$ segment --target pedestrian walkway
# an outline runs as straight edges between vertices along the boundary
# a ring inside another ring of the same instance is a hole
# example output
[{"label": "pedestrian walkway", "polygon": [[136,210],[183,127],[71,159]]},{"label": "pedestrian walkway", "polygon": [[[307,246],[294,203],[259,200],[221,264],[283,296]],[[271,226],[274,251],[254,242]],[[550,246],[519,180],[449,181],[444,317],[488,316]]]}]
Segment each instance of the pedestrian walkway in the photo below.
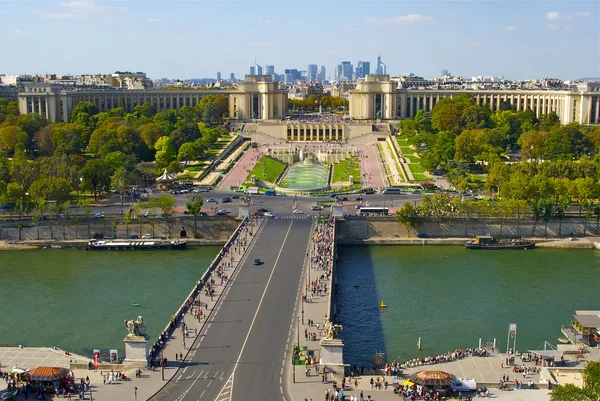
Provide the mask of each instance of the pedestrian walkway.
[{"label": "pedestrian walkway", "polygon": [[389,183],[393,186],[400,186],[403,182],[402,177],[402,173],[400,172],[399,167],[394,156],[391,151],[387,142],[380,142],[383,158],[382,162],[387,166],[388,170],[387,178]]},{"label": "pedestrian walkway", "polygon": [[357,145],[357,147],[361,152],[359,159],[360,160],[361,176],[361,185],[365,188],[383,188],[386,186],[382,170],[378,161],[376,150],[374,145]]},{"label": "pedestrian walkway", "polygon": [[200,185],[208,186],[212,186],[218,178],[222,176],[223,173],[227,168],[236,158],[240,157],[240,154],[245,151],[244,142],[240,142],[235,150],[231,152],[226,158],[220,161],[217,165],[213,167],[212,171],[207,174],[200,182]]},{"label": "pedestrian walkway", "polygon": [[260,158],[264,150],[263,148],[250,148],[237,162],[226,177],[220,183],[219,187],[224,188],[228,188],[232,186],[241,186]]}]

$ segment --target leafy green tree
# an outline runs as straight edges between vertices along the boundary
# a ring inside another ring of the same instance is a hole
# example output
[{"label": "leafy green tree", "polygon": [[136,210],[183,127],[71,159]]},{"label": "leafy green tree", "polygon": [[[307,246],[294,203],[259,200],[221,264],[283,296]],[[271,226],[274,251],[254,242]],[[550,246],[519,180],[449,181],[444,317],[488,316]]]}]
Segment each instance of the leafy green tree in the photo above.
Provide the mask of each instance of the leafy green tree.
[{"label": "leafy green tree", "polygon": [[180,162],[184,162],[185,167],[189,161],[197,160],[199,156],[199,145],[195,142],[189,142],[185,143],[179,148],[177,160]]},{"label": "leafy green tree", "polygon": [[154,117],[154,116],[157,112],[157,108],[154,104],[147,102],[143,103],[134,107],[134,113],[136,113],[140,116],[144,116],[150,118],[150,119]]},{"label": "leafy green tree", "polygon": [[461,117],[463,122],[464,128],[468,130],[474,130],[486,128],[490,127],[491,123],[489,116],[484,110],[483,108],[477,105],[473,105],[464,109]]},{"label": "leafy green tree", "polygon": [[155,124],[159,125],[162,129],[163,135],[168,135],[175,129],[175,125],[177,122],[177,116],[175,110],[167,110],[156,113],[153,119]]},{"label": "leafy green tree", "polygon": [[205,110],[206,106],[214,101],[214,97],[211,95],[205,95],[207,96],[203,96],[195,107],[196,113],[197,111],[197,115],[202,116]]},{"label": "leafy green tree", "polygon": [[125,205],[124,204],[124,197],[127,192],[131,190],[133,182],[133,174],[130,170],[126,170],[124,167],[119,167],[115,172],[111,178],[111,189],[115,190],[119,194],[121,202],[121,206]]},{"label": "leafy green tree", "polygon": [[537,131],[531,130],[522,133],[519,138],[517,142],[521,149],[521,153],[524,158],[531,159],[536,163],[541,160],[543,153],[543,148],[548,136],[548,133],[544,131]]},{"label": "leafy green tree", "polygon": [[456,137],[455,144],[455,159],[461,161],[468,163],[474,163],[476,157],[480,155],[482,151],[483,130],[464,130]]},{"label": "leafy green tree", "polygon": [[217,124],[220,118],[220,113],[218,109],[211,103],[210,103],[208,104],[207,104],[202,114],[202,120],[208,127],[212,127]]},{"label": "leafy green tree", "polygon": [[82,177],[82,187],[88,189],[93,193],[94,199],[97,199],[99,193],[110,187],[110,169],[103,160],[97,159],[92,159],[87,162],[85,166],[81,171]]},{"label": "leafy green tree", "polygon": [[550,131],[543,145],[544,158],[551,160],[567,160],[578,159],[581,155],[586,154],[591,151],[593,147],[588,138],[584,136],[577,124],[571,124],[567,126],[557,126]]},{"label": "leafy green tree", "polygon": [[421,215],[421,207],[417,206],[413,206],[410,202],[406,202],[403,207],[396,211],[396,217],[398,221],[406,227],[410,237],[410,232],[415,230],[423,223]]},{"label": "leafy green tree", "polygon": [[203,204],[203,198],[198,195],[188,195],[188,202],[186,202],[186,207],[190,214],[194,215],[194,233],[197,233],[197,218],[201,211]]},{"label": "leafy green tree", "polygon": [[15,126],[8,126],[0,128],[0,152],[5,155],[10,156],[14,155],[17,150],[25,150],[27,146],[28,142],[28,136],[26,132],[19,127]]},{"label": "leafy green tree", "polygon": [[158,165],[162,168],[168,166],[176,157],[176,151],[171,139],[166,136],[162,136],[164,137],[159,138],[155,144],[155,148],[157,151],[155,155],[155,160]]},{"label": "leafy green tree", "polygon": [[142,125],[137,128],[141,138],[144,142],[150,149],[154,149],[155,144],[158,139],[159,138],[164,135],[163,128],[159,125],[151,121],[150,123]]},{"label": "leafy green tree", "polygon": [[219,112],[220,120],[221,122],[223,118],[227,118],[229,114],[229,102],[227,98],[222,94],[217,94],[214,98],[213,103],[212,101],[213,104],[217,109]]},{"label": "leafy green tree", "polygon": [[554,388],[550,393],[550,401],[597,401],[600,397],[600,362],[595,361],[591,361],[587,363],[582,374],[584,383],[584,387],[580,388],[572,384],[562,385]]},{"label": "leafy green tree", "polygon": [[68,201],[70,192],[72,188],[72,184],[69,179],[49,176],[37,178],[30,186],[28,191],[33,201],[37,203],[37,202],[42,200],[47,201],[53,201],[59,203]]},{"label": "leafy green tree", "polygon": [[40,129],[48,124],[48,120],[40,114],[31,112],[33,113],[22,114],[18,117],[17,124],[21,129],[27,133],[30,138],[34,136],[35,132],[39,131]]},{"label": "leafy green tree", "polygon": [[552,112],[540,116],[539,121],[540,119],[540,129],[544,131],[548,131],[555,127],[556,126],[560,125],[560,119],[558,115],[553,111]]}]

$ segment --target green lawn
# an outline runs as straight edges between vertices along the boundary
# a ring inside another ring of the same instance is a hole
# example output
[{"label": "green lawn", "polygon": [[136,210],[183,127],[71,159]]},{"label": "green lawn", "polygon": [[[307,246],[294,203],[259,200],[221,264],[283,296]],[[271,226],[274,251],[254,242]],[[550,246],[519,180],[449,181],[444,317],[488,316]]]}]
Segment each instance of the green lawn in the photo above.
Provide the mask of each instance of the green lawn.
[{"label": "green lawn", "polygon": [[334,165],[333,172],[332,183],[341,182],[345,182],[349,181],[349,176],[353,176],[354,183],[360,183],[360,166],[359,161],[357,157],[352,157]]},{"label": "green lawn", "polygon": [[252,175],[256,176],[257,180],[265,181],[269,182],[274,183],[286,167],[286,164],[277,160],[272,159],[268,157],[262,156],[257,163],[246,179],[246,183],[251,183]]},{"label": "green lawn", "polygon": [[420,173],[413,173],[413,176],[414,180],[419,181],[426,181],[427,179],[427,178],[424,174]]},{"label": "green lawn", "polygon": [[473,182],[485,182],[487,178],[487,175],[485,174],[477,174],[467,173],[467,177],[468,176],[470,181]]},{"label": "green lawn", "polygon": [[400,147],[408,147],[409,145],[406,139],[402,137],[398,136],[396,136],[396,139]]},{"label": "green lawn", "polygon": [[414,173],[422,173],[426,171],[419,163],[410,163],[412,164],[408,164],[410,170],[413,174],[414,176]]},{"label": "green lawn", "polygon": [[404,157],[408,160],[410,160],[411,164],[419,164],[420,162],[420,158],[415,156],[411,154],[404,154]]}]

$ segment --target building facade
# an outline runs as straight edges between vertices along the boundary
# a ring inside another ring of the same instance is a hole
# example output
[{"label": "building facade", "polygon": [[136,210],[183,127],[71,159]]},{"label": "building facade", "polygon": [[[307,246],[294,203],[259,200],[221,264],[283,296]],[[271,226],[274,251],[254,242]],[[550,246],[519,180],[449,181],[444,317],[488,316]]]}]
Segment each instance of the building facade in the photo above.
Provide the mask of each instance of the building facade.
[{"label": "building facade", "polygon": [[100,112],[105,112],[117,107],[124,107],[127,112],[132,112],[136,106],[147,102],[153,104],[159,111],[172,109],[177,110],[184,106],[195,107],[204,96],[221,94],[227,96],[229,101],[229,118],[237,120],[284,118],[287,113],[287,92],[276,88],[271,76],[246,76],[246,81],[239,83],[237,90],[76,90],[68,91],[57,85],[39,84],[26,85],[24,92],[19,93],[18,98],[19,108],[21,114],[33,112],[43,115],[53,122],[69,122],[73,108],[80,102],[92,102]]},{"label": "building facade", "polygon": [[478,105],[488,104],[493,112],[499,109],[502,102],[510,102],[516,110],[530,109],[538,116],[554,111],[564,125],[575,121],[581,124],[600,124],[600,82],[579,83],[575,88],[567,90],[515,90],[493,89],[408,89],[398,88],[398,83],[390,79],[389,75],[368,75],[364,81],[358,82],[357,87],[349,92],[349,114],[352,119],[401,119],[414,117],[419,110],[431,112],[436,103],[441,99],[467,94],[473,97]]}]

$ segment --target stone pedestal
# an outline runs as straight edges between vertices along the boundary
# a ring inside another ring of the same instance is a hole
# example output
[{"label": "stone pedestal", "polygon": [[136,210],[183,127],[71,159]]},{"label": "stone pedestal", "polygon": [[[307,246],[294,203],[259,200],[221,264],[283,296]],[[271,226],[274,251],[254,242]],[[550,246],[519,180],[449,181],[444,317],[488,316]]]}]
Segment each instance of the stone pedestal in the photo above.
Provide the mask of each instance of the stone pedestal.
[{"label": "stone pedestal", "polygon": [[321,347],[320,364],[329,372],[333,372],[339,375],[344,375],[343,350],[344,345],[342,340],[338,339],[328,340],[322,339],[320,342]]},{"label": "stone pedestal", "polygon": [[125,345],[125,357],[124,364],[130,367],[139,368],[146,368],[147,365],[148,349],[149,351],[147,338],[142,336],[127,336],[123,341]]}]

